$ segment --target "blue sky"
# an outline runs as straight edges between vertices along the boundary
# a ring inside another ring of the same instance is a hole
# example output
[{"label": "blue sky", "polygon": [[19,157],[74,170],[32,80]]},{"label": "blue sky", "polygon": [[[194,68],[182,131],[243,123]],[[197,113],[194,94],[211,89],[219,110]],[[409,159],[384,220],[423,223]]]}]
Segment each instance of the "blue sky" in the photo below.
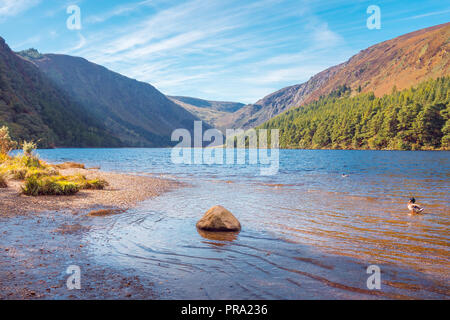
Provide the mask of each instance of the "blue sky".
[{"label": "blue sky", "polygon": [[[347,0],[343,1],[263,0],[191,0],[187,1],[171,0],[86,0],[82,1],[50,0],[0,0],[0,34],[15,51],[33,47],[44,53],[60,53],[80,56],[127,76],[150,83],[166,94],[191,96],[208,99],[252,103],[270,93],[286,86],[304,82],[316,73],[346,60],[361,50],[379,42],[413,31],[450,21],[450,2],[441,0],[431,1],[416,0],[400,1],[369,1]],[[81,12],[81,30],[69,30],[66,26],[67,15],[66,10],[69,5],[79,5]],[[366,25],[367,9],[372,4],[381,8],[381,29],[369,30]]]}]

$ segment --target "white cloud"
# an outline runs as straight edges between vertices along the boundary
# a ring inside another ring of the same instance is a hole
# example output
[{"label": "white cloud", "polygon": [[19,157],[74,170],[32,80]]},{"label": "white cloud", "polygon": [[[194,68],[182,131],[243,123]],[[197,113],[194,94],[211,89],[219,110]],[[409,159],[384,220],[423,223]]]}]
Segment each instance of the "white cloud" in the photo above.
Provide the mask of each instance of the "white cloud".
[{"label": "white cloud", "polygon": [[119,6],[107,12],[101,14],[89,16],[85,19],[86,24],[87,23],[98,23],[103,22],[114,17],[124,15],[133,12],[141,7],[151,5],[152,5],[156,2],[153,0],[146,0],[125,5]]},{"label": "white cloud", "polygon": [[82,57],[138,80],[149,82],[165,93],[196,96],[212,99],[238,100],[252,103],[274,89],[306,80],[315,73],[336,62],[341,62],[335,53],[336,46],[342,46],[344,40],[324,22],[315,17],[301,0],[268,0],[245,2],[237,0],[191,0],[170,6],[166,3],[162,9],[150,8],[149,1],[142,1],[115,8],[104,14],[90,17],[90,22],[104,21],[112,17],[127,14],[127,23],[109,24],[107,33],[99,22],[94,29],[86,28],[83,33],[86,37],[79,45],[65,52]]},{"label": "white cloud", "polygon": [[85,46],[87,42],[85,37],[79,32],[78,31],[78,36],[79,40],[77,44],[73,48],[69,49],[69,52],[75,52],[75,51],[79,50]]},{"label": "white cloud", "polygon": [[35,5],[39,4],[40,0],[0,0],[0,20],[10,17],[16,16],[18,14],[27,10],[32,7],[37,6]]},{"label": "white cloud", "polygon": [[441,15],[449,13],[450,11],[449,9],[445,10],[426,13],[409,17],[404,18],[400,19],[398,19],[398,21],[409,20],[417,19],[421,18],[426,17],[437,15]]},{"label": "white cloud", "polygon": [[316,48],[331,47],[338,45],[342,42],[342,38],[336,33],[329,29],[328,24],[324,23],[321,23],[314,27],[313,28],[313,36],[314,44]]},{"label": "white cloud", "polygon": [[325,69],[328,66],[324,64],[318,64],[314,65],[308,65],[297,67],[289,67],[276,69],[268,72],[260,72],[262,73],[252,77],[244,77],[243,80],[249,84],[262,84],[267,85],[277,83],[281,81],[287,81],[296,83],[307,80],[310,76],[319,72]]},{"label": "white cloud", "polygon": [[17,49],[21,49],[28,48],[33,45],[38,43],[41,41],[41,37],[40,35],[36,35],[26,39],[23,41],[19,43],[15,43],[11,45],[11,47],[17,50]]}]

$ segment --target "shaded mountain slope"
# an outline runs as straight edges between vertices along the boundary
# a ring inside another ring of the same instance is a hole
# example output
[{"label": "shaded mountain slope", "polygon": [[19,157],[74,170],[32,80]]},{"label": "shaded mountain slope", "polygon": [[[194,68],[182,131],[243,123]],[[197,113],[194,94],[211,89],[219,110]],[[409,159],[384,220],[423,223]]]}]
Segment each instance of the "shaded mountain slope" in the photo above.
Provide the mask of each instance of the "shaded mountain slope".
[{"label": "shaded mountain slope", "polygon": [[192,129],[194,120],[198,120],[195,116],[170,100],[150,84],[131,79],[111,71],[106,68],[81,58],[64,55],[48,54],[36,56],[32,55],[28,51],[20,53],[35,64],[62,89],[93,113],[108,129],[113,136],[121,140],[124,145],[140,147],[157,147],[171,145],[170,136],[173,130],[180,128]]},{"label": "shaded mountain slope", "polygon": [[73,147],[101,147],[105,146],[114,147],[121,146],[120,141],[108,135],[102,123],[96,120],[90,112],[59,89],[33,64],[18,56],[8,47],[3,38],[0,38],[0,126],[5,125],[9,127],[13,138],[19,140],[37,140],[40,147],[68,146]]}]

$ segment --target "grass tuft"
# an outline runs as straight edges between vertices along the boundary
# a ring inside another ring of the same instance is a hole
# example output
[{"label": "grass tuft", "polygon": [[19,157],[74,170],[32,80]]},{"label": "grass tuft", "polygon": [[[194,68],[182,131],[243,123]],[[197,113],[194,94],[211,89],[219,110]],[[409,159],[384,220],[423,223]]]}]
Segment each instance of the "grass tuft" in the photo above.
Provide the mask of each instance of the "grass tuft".
[{"label": "grass tuft", "polygon": [[80,186],[73,182],[61,180],[57,179],[57,177],[50,177],[36,178],[34,175],[26,179],[24,186],[22,186],[22,193],[26,195],[32,196],[49,195],[71,195],[75,194],[80,191]]},{"label": "grass tuft", "polygon": [[97,178],[91,180],[87,180],[85,176],[83,176],[77,180],[75,181],[80,185],[81,189],[92,190],[102,190],[106,188],[109,184],[106,180]]},{"label": "grass tuft", "polygon": [[72,195],[84,189],[89,190],[103,190],[109,185],[107,181],[103,179],[87,179],[86,176],[80,174],[69,176],[62,176],[57,169],[80,168],[85,168],[84,164],[73,162],[67,162],[57,165],[50,165],[41,160],[31,152],[27,152],[29,153],[12,157],[8,155],[0,155],[0,187],[3,188],[7,187],[7,178],[24,181],[24,185],[21,188],[23,194],[32,196],[47,195]]}]

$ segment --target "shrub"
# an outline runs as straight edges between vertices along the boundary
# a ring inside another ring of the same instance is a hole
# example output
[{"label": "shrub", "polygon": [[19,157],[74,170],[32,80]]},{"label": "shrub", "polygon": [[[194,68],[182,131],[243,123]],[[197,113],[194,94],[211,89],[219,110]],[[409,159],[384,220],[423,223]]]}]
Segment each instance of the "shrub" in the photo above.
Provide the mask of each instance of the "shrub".
[{"label": "shrub", "polygon": [[64,177],[68,180],[76,183],[79,185],[81,189],[94,190],[102,190],[110,184],[106,181],[107,180],[97,178],[95,179],[89,180],[83,175],[79,174],[74,176]]},{"label": "shrub", "polygon": [[102,190],[106,187],[110,185],[109,184],[106,180],[102,179],[95,179],[91,180],[86,180],[81,184],[81,188],[83,189],[98,190]]},{"label": "shrub", "polygon": [[8,127],[4,126],[0,128],[0,154],[6,155],[17,146],[17,143],[11,139]]},{"label": "shrub", "polygon": [[32,176],[27,178],[23,187],[22,188],[22,193],[26,195],[32,196],[47,195],[71,195],[75,194],[80,190],[80,186],[73,182],[56,179],[52,177],[37,178]]},{"label": "shrub", "polygon": [[33,155],[29,156],[25,155],[20,155],[13,157],[10,162],[10,164],[23,167],[32,168],[44,168],[48,167],[44,162],[40,160],[37,156]]},{"label": "shrub", "polygon": [[33,141],[27,142],[29,141],[24,141],[22,144],[22,148],[25,156],[30,157],[34,156],[33,155],[34,149],[35,151],[37,147],[36,143],[32,142]]}]

